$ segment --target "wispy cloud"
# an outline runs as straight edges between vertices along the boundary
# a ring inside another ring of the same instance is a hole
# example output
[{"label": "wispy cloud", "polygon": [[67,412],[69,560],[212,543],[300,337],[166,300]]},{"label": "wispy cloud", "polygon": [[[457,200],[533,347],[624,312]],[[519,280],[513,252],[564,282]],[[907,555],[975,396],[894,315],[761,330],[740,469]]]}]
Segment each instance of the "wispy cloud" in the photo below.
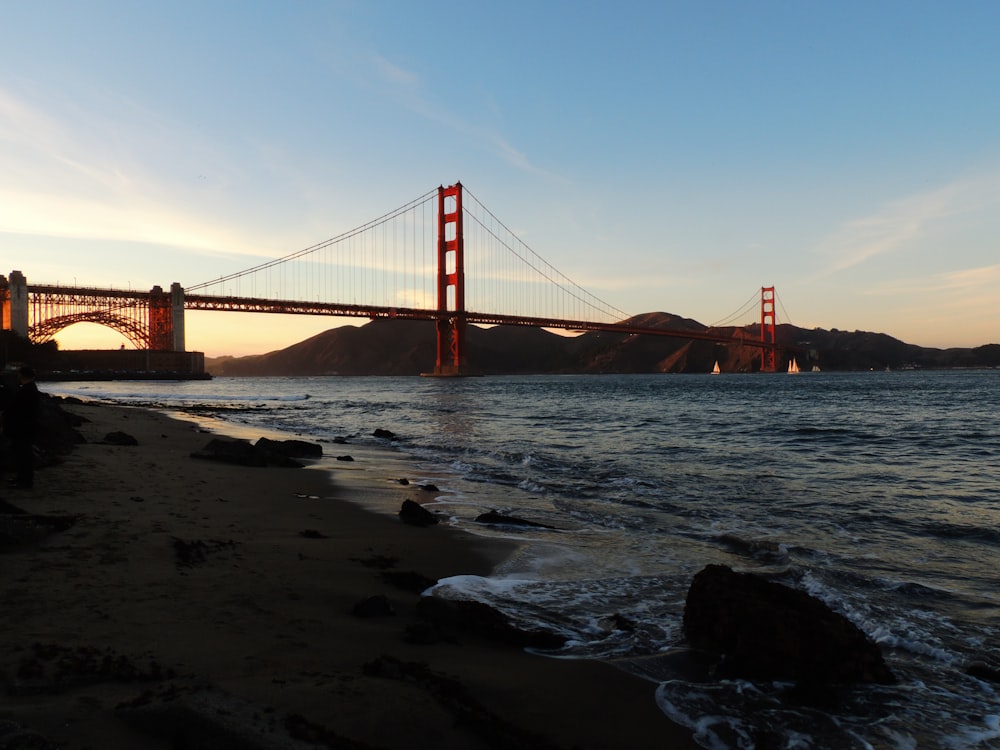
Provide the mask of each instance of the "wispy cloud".
[{"label": "wispy cloud", "polygon": [[224,218],[214,219],[199,209],[198,200],[205,204],[210,186],[198,183],[198,175],[190,174],[190,185],[178,185],[178,143],[189,153],[196,148],[194,138],[180,136],[159,118],[122,105],[113,121],[95,111],[63,102],[59,111],[8,90],[0,89],[0,161],[5,166],[0,175],[0,233],[146,243],[192,249],[221,250],[238,247],[240,252],[252,252],[255,244],[250,235],[239,239]]},{"label": "wispy cloud", "polygon": [[[511,144],[509,140],[495,129],[473,125],[446,107],[433,104],[428,98],[423,78],[417,73],[397,65],[380,54],[373,54],[371,58],[379,77],[395,91],[405,106],[420,117],[448,128],[455,132],[477,139],[505,162],[519,170],[535,175],[565,180],[533,162],[524,151]],[[483,99],[485,107],[495,119],[499,119],[501,113],[494,97],[484,92]]]},{"label": "wispy cloud", "polygon": [[1000,263],[986,266],[956,270],[921,278],[916,278],[888,281],[868,288],[867,293],[876,296],[903,295],[924,295],[937,294],[964,295],[986,291],[1000,298]]},{"label": "wispy cloud", "polygon": [[889,202],[873,214],[851,221],[820,245],[819,252],[830,259],[825,270],[829,273],[843,271],[885,254],[903,250],[933,229],[936,223],[963,214],[975,212],[1000,205],[1000,174],[963,178],[937,189]]},{"label": "wispy cloud", "polygon": [[373,61],[381,76],[392,84],[412,90],[416,89],[420,83],[420,77],[416,72],[405,69],[391,62],[381,55],[375,54],[373,57]]}]

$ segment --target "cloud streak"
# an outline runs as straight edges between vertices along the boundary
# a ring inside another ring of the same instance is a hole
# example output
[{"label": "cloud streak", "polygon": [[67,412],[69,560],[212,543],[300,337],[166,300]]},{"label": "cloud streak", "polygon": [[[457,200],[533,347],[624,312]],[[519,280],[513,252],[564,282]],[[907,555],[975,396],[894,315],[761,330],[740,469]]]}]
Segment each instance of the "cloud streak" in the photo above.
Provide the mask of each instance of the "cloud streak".
[{"label": "cloud streak", "polygon": [[[11,234],[146,243],[195,250],[273,255],[273,248],[262,247],[254,232],[215,216],[205,216],[205,206],[218,198],[211,183],[198,184],[194,173],[186,185],[179,174],[185,170],[180,158],[215,160],[214,151],[155,115],[121,107],[114,122],[83,108],[69,109],[66,114],[47,111],[8,90],[0,89],[0,159],[5,166],[0,176],[0,231]],[[224,197],[215,204],[221,214],[227,211]],[[168,172],[158,166],[158,161],[169,166]]]},{"label": "cloud streak", "polygon": [[958,216],[982,211],[1000,205],[1000,174],[962,178],[938,189],[889,202],[873,214],[849,222],[820,245],[818,251],[829,259],[825,269],[826,274],[841,272],[880,256],[904,250],[934,230],[939,223]]},{"label": "cloud streak", "polygon": [[[397,92],[404,106],[422,118],[474,138],[491,150],[500,159],[516,169],[533,175],[568,181],[536,164],[526,154],[511,143],[506,137],[492,129],[473,125],[441,106],[434,106],[427,97],[423,78],[416,72],[400,67],[378,53],[371,56],[374,69],[378,71],[380,79]],[[498,119],[500,114],[495,98],[486,95],[487,108]]]},{"label": "cloud streak", "polygon": [[987,291],[1000,296],[1000,263],[986,266],[951,271],[924,278],[917,278],[886,282],[869,289],[867,293],[875,296],[896,295],[965,294]]}]

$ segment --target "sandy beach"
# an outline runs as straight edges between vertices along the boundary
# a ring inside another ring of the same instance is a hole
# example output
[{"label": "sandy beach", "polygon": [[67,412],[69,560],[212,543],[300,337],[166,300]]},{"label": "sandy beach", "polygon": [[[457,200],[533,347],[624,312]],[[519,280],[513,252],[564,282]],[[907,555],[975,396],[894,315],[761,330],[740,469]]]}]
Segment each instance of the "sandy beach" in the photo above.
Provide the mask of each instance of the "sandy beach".
[{"label": "sandy beach", "polygon": [[[606,664],[546,658],[471,633],[432,643],[413,642],[420,594],[411,581],[465,574],[486,575],[512,548],[439,526],[418,528],[351,503],[376,495],[382,505],[420,499],[420,491],[369,471],[239,467],[190,457],[213,437],[197,426],[156,412],[93,404],[66,404],[65,410],[88,420],[77,428],[87,441],[36,474],[34,490],[5,492],[3,501],[40,519],[6,515],[18,530],[0,553],[0,587],[4,617],[0,666],[6,690],[0,713],[0,747],[18,732],[59,748],[694,748],[689,732],[671,723],[655,706],[654,686]],[[393,614],[357,617],[354,606],[373,596],[385,597]],[[102,444],[104,436],[116,430],[135,436],[138,446]]]}]

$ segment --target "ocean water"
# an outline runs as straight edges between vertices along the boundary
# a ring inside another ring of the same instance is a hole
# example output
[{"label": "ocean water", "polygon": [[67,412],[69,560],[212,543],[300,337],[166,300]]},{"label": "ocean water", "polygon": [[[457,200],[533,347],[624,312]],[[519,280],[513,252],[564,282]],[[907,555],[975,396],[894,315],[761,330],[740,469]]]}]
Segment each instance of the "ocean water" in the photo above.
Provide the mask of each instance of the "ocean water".
[{"label": "ocean water", "polygon": [[[399,378],[315,378],[219,379],[203,382],[52,383],[42,387],[49,392],[199,414],[248,430],[283,432],[327,442],[345,436],[354,445],[385,446],[416,481],[431,480],[444,491],[434,508],[471,533],[504,536],[524,543],[519,552],[490,578],[460,576],[440,582],[436,594],[485,600],[527,625],[538,623],[567,635],[569,644],[553,657],[607,659],[650,679],[657,703],[670,718],[689,727],[705,748],[1000,748],[1000,686],[966,674],[972,662],[1000,665],[1000,371],[905,372],[754,375],[550,376],[449,379]],[[781,685],[694,681],[681,667],[683,602],[692,576],[709,562],[764,574],[817,596],[880,643],[898,685],[854,689],[836,711],[804,708],[785,701]],[[490,528],[473,521],[487,509],[508,512],[556,529]],[[371,436],[375,428],[391,429],[400,439],[391,443]],[[351,449],[340,445],[327,449],[331,456]]]}]

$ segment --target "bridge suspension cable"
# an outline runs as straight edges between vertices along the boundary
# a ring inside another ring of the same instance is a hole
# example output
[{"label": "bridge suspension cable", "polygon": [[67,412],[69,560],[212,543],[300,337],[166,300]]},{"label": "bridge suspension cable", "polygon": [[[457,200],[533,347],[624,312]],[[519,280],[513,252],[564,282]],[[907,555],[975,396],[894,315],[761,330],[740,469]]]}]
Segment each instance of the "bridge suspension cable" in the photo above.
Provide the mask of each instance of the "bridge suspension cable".
[{"label": "bridge suspension cable", "polygon": [[735,311],[719,321],[712,323],[710,327],[715,328],[730,326],[734,325],[739,326],[744,325],[748,320],[755,320],[755,316],[759,316],[760,302],[760,290],[754,292],[746,302]]},{"label": "bridge suspension cable", "polygon": [[[370,308],[436,311],[437,190],[433,190],[382,216],[332,238],[235,273],[186,287],[187,295],[252,298],[274,302],[279,309],[281,301],[292,302],[340,303]],[[466,200],[463,204],[465,310],[495,316],[588,321],[598,323],[620,322],[630,315],[589,292],[539,256],[465,188]]]},{"label": "bridge suspension cable", "polygon": [[788,313],[776,292],[775,293],[775,297],[778,305],[781,309],[783,316],[783,322],[794,325],[792,322]]},{"label": "bridge suspension cable", "polygon": [[465,186],[466,298],[466,309],[503,315],[584,320],[596,322],[620,322],[631,315],[590,293],[542,258],[490,211]]},{"label": "bridge suspension cable", "polygon": [[400,207],[362,225],[319,243],[234,273],[185,287],[187,293],[213,294],[225,296],[245,296],[273,300],[304,300],[320,302],[345,302],[359,305],[433,307],[434,283],[434,201],[438,191],[432,190]]}]

